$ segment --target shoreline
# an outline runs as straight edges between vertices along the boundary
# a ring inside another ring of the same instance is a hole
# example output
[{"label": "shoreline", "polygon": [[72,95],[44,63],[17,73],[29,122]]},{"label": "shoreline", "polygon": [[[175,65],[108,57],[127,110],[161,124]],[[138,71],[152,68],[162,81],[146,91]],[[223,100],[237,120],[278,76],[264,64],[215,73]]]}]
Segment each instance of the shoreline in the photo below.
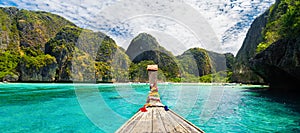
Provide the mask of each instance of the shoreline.
[{"label": "shoreline", "polygon": [[101,83],[112,83],[114,82],[110,82],[96,81],[98,82],[90,81],[2,81],[4,82],[0,82],[1,83],[5,83],[3,84],[8,83],[98,83],[96,84]]},{"label": "shoreline", "polygon": [[[56,82],[50,81],[23,81],[21,82],[0,82],[0,84],[15,84],[30,83],[43,84],[41,83],[50,84],[71,84],[69,83],[76,84],[108,84],[125,85],[149,85],[149,83],[145,82],[103,82],[99,81],[95,82],[79,81],[60,81]],[[268,85],[260,84],[251,84],[233,83],[200,83],[202,82],[194,83],[188,83],[184,82],[182,83],[164,82],[160,82],[159,85],[192,85],[209,86],[254,86],[269,87]]]}]

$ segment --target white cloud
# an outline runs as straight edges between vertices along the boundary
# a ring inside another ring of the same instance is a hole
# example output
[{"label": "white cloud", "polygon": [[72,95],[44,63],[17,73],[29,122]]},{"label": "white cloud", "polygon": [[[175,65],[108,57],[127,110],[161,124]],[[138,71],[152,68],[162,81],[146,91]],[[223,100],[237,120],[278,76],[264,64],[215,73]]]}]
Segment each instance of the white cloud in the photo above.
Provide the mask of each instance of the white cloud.
[{"label": "white cloud", "polygon": [[202,14],[207,20],[215,31],[217,33],[218,39],[220,39],[222,43],[224,48],[224,52],[231,52],[236,54],[238,50],[241,46],[245,37],[246,33],[254,19],[259,15],[263,13],[271,4],[275,2],[275,0],[254,0],[250,1],[242,0],[216,0],[204,1],[186,0],[187,4],[188,3]]},{"label": "white cloud", "polygon": [[[69,1],[61,0],[5,0],[0,3],[0,5],[7,6],[11,5],[30,10],[42,10],[51,12],[62,16],[70,20],[79,26],[85,28],[89,28],[95,30],[99,30],[111,36],[121,45],[126,48],[128,45],[128,41],[140,32],[145,31],[153,33],[163,45],[178,54],[188,48],[197,46],[220,52],[229,52],[236,53],[241,46],[247,31],[255,17],[264,12],[276,0],[254,0],[250,1],[242,0],[182,0],[186,3],[178,4],[183,1],[169,0],[162,1],[156,0],[149,1],[145,0],[67,0]],[[137,18],[125,19],[144,14],[153,14],[151,15]],[[175,41],[180,47],[174,45]],[[161,18],[154,16],[165,16]],[[167,19],[167,17],[173,18],[175,19]]]}]

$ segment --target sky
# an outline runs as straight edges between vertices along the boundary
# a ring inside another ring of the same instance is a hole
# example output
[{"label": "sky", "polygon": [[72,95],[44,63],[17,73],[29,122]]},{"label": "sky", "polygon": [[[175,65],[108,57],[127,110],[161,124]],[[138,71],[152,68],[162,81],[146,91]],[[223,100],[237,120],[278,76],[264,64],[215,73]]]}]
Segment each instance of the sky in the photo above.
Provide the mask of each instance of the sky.
[{"label": "sky", "polygon": [[0,6],[13,6],[24,9],[33,10],[40,10],[50,12],[64,17],[82,28],[86,28],[95,31],[100,31],[110,36],[116,41],[118,45],[126,49],[133,38],[142,32],[149,33],[155,37],[162,46],[171,51],[176,55],[182,54],[186,50],[193,47],[200,47],[212,51],[223,53],[229,52],[236,54],[241,46],[248,30],[253,20],[268,9],[276,0],[150,0],[67,0],[0,0]]}]

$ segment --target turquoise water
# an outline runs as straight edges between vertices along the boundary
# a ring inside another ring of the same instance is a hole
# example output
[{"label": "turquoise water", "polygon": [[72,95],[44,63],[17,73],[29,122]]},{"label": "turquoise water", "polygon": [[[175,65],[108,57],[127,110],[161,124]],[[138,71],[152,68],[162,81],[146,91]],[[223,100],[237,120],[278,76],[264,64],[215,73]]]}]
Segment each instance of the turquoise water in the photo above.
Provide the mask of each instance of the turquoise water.
[{"label": "turquoise water", "polygon": [[[24,84],[0,84],[0,132],[76,132],[92,133],[103,132],[114,132],[125,122],[145,103],[147,94],[149,90],[149,86],[145,84],[51,84]],[[159,89],[163,103],[176,112],[207,132],[300,132],[300,103],[299,98],[289,98],[272,94],[268,92],[255,89],[257,86],[215,86],[188,84],[160,84]]]}]

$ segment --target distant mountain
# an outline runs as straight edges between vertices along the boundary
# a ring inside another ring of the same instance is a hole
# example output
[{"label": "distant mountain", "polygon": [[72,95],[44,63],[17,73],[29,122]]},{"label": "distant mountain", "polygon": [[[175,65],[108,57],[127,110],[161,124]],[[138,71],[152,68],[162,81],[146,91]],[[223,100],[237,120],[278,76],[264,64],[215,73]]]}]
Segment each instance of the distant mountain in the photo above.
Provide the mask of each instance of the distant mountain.
[{"label": "distant mountain", "polygon": [[[146,13],[150,14],[154,11],[159,11],[165,14],[171,14],[175,12],[168,9],[173,7],[172,6],[173,1],[169,1],[149,2],[150,6],[143,1],[137,0],[138,6],[136,7],[130,0],[126,1],[109,0],[93,1],[92,3],[86,2],[89,4],[80,4],[80,8],[73,8],[78,6],[79,2],[69,1],[64,1],[63,4],[59,4],[55,1],[25,0],[13,0],[5,1],[1,0],[0,3],[1,6],[16,6],[23,9],[30,9],[46,11],[62,15],[81,27],[88,27],[94,30],[104,30],[111,33],[113,38],[122,38],[130,36],[136,31],[132,26],[126,27],[127,24],[134,26],[135,22],[122,23],[128,14],[123,14],[126,12],[119,12],[111,15],[111,13],[120,8],[129,10],[133,13]],[[201,15],[210,25],[223,45],[226,51],[236,53],[242,44],[242,40],[254,19],[255,18],[269,7],[276,0],[222,0],[188,0],[186,1],[178,1],[197,10]],[[169,24],[159,21],[162,28],[163,29],[170,26]],[[107,11],[106,15],[104,14],[100,15],[98,11]],[[156,27],[147,27],[154,31]],[[185,10],[180,7],[175,11]],[[101,23],[99,25],[95,26],[96,21]],[[138,11],[134,9],[142,9]],[[112,25],[120,25],[116,27]],[[122,5],[123,2],[127,3]],[[75,10],[68,10],[73,9]]]},{"label": "distant mountain", "polygon": [[183,53],[182,55],[177,56],[178,61],[181,66],[183,71],[189,74],[191,74],[195,76],[201,76],[209,74],[213,73],[212,72],[212,63],[208,53],[205,49],[197,48],[191,48]]},{"label": "distant mountain", "polygon": [[[133,39],[126,51],[118,46],[112,38],[100,32],[96,32],[78,27],[60,16],[45,12],[21,10],[13,7],[7,7],[5,8],[0,8],[0,22],[1,26],[0,30],[1,34],[0,47],[0,81],[38,82],[70,82],[74,81],[87,82],[94,82],[98,81],[105,82],[126,82],[130,81],[145,82],[148,80],[146,69],[147,64],[158,64],[160,69],[158,77],[161,81],[186,82],[200,82],[198,81],[211,82],[206,77],[213,78],[217,76],[212,74],[220,72],[224,75],[224,72],[231,71],[226,66],[231,66],[229,62],[233,56],[215,53],[198,48],[193,48],[176,57],[169,51],[160,45],[154,37],[146,33],[142,33]],[[205,81],[198,78],[204,76]]]},{"label": "distant mountain", "polygon": [[[153,61],[153,63],[158,64],[159,67],[162,71],[164,77],[169,80],[173,78],[178,78],[179,76],[179,69],[177,65],[176,60],[172,53],[168,51],[163,47],[159,44],[155,38],[149,34],[145,33],[140,33],[139,35],[132,40],[126,52],[132,61],[132,62],[137,64],[143,61]],[[134,78],[133,76],[132,79]]]},{"label": "distant mountain", "polygon": [[[141,75],[146,75],[146,70],[142,66],[146,66],[147,62],[148,64],[153,63],[158,64],[161,70],[160,74],[164,76],[166,80],[176,81],[176,82],[180,81],[187,82],[199,82],[198,77],[211,74],[222,71],[227,71],[227,64],[230,68],[232,66],[233,56],[232,54],[221,54],[209,51],[199,48],[192,48],[186,51],[181,55],[175,57],[172,53],[168,51],[158,43],[154,37],[146,33],[142,33],[135,37],[132,41],[129,46],[126,52],[129,56],[134,64],[131,67],[133,71],[130,72],[131,78],[133,80],[146,80],[147,76],[138,76]],[[143,71],[136,71],[137,68],[145,70]],[[136,75],[137,72],[140,75]]]},{"label": "distant mountain", "polygon": [[157,42],[156,37],[155,39],[152,35],[145,33],[141,33],[133,39],[128,47],[126,51],[126,53],[130,58],[134,62],[138,62],[142,59],[139,59],[141,54],[148,51],[158,51],[162,53],[168,54],[173,56],[171,52],[169,51],[168,51]]},{"label": "distant mountain", "polygon": [[[196,80],[202,82],[229,82],[231,74],[233,61],[234,61],[234,55],[230,53],[222,54],[210,51],[200,48],[191,48],[183,53],[183,54],[176,57],[181,67],[180,67],[182,71],[182,77],[185,78],[189,78],[188,81],[190,80],[194,81]],[[192,79],[198,77],[203,77],[199,79]]]},{"label": "distant mountain", "polygon": [[50,82],[57,81],[87,81],[91,82],[96,81],[110,81],[115,80],[124,81],[128,81],[128,74],[127,70],[130,63],[129,57],[116,44],[111,38],[104,34],[99,32],[94,32],[80,28],[67,20],[59,16],[44,12],[37,12],[17,9],[12,7],[0,8],[1,19],[0,17],[1,30],[0,61],[0,80],[15,81],[31,81],[35,82],[40,81],[46,81]]}]

